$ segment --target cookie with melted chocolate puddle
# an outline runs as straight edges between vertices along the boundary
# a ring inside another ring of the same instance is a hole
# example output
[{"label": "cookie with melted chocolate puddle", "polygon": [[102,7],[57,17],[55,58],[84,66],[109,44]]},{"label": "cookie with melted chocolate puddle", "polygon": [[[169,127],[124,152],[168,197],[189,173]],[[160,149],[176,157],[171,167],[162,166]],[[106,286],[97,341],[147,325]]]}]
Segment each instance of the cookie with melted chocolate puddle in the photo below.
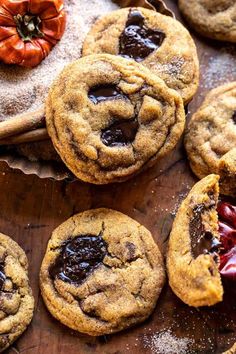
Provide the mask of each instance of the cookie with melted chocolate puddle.
[{"label": "cookie with melted chocolate puddle", "polygon": [[85,57],[67,66],[60,75],[50,91],[46,106],[46,117],[48,132],[57,151],[69,169],[81,180],[96,184],[104,184],[125,181],[145,169],[151,166],[162,157],[166,155],[175,147],[184,129],[185,117],[182,99],[178,93],[169,89],[161,79],[154,75],[146,68],[140,64],[127,59],[106,54]]},{"label": "cookie with melted chocolate puddle", "polygon": [[229,295],[229,289],[234,289],[236,278],[236,206],[224,201],[219,201],[219,176],[215,175],[209,175],[194,185],[188,196],[182,203],[177,213],[170,236],[167,258],[167,265],[170,285],[175,294],[184,302],[191,306],[212,306],[222,301],[224,292],[224,301],[228,296],[233,297]]},{"label": "cookie with melted chocolate puddle", "polygon": [[99,54],[104,53],[121,56],[141,63],[165,81],[169,87],[178,91],[186,104],[191,100],[197,89],[199,78],[199,64],[195,45],[188,31],[177,20],[154,11],[139,7],[121,9],[110,13],[98,19],[93,26],[86,38],[84,42],[82,54],[85,56],[92,54]]},{"label": "cookie with melted chocolate puddle", "polygon": [[169,240],[169,246],[167,256],[167,266],[169,278],[169,283],[173,291],[182,301],[191,306],[197,307],[202,306],[211,306],[223,300],[223,290],[219,268],[219,251],[221,247],[220,238],[218,231],[218,216],[216,211],[219,193],[219,177],[216,175],[209,175],[202,180],[195,184],[179,208],[172,229]]},{"label": "cookie with melted chocolate puddle", "polygon": [[116,211],[107,209],[96,209],[87,211],[74,216],[58,227],[53,233],[48,245],[46,253],[41,267],[40,278],[40,284],[44,301],[52,315],[67,326],[75,330],[95,336],[113,333],[129,327],[143,321],[150,315],[154,308],[164,283],[165,275],[162,257],[158,248],[148,230],[127,216]]}]

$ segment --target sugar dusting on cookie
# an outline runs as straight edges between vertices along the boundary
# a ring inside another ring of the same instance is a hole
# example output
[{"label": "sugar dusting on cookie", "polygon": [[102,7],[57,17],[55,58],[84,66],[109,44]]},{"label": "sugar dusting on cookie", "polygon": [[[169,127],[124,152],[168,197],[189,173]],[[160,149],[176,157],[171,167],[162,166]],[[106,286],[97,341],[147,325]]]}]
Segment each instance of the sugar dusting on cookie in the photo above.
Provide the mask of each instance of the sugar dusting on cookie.
[{"label": "sugar dusting on cookie", "polygon": [[162,331],[158,333],[155,333],[151,335],[146,335],[144,338],[144,345],[145,347],[150,349],[153,354],[187,354],[189,348],[192,343],[192,340],[186,337],[182,338],[179,338],[173,334],[171,330],[165,330],[167,331]]},{"label": "sugar dusting on cookie", "polygon": [[184,64],[185,62],[183,58],[181,57],[175,57],[173,60],[166,64],[156,62],[152,62],[151,61],[150,66],[155,66],[156,70],[160,73],[163,74],[167,74],[173,77],[174,78],[180,75]]},{"label": "sugar dusting on cookie", "polygon": [[26,110],[33,110],[43,103],[49,86],[53,80],[63,68],[67,64],[72,61],[78,59],[81,55],[81,50],[84,39],[93,22],[101,15],[118,8],[111,0],[90,0],[89,6],[84,6],[84,0],[65,0],[65,7],[67,14],[67,24],[65,33],[62,38],[49,55],[40,65],[33,69],[22,68],[15,66],[0,65],[0,120],[3,120],[5,116],[9,117]]}]

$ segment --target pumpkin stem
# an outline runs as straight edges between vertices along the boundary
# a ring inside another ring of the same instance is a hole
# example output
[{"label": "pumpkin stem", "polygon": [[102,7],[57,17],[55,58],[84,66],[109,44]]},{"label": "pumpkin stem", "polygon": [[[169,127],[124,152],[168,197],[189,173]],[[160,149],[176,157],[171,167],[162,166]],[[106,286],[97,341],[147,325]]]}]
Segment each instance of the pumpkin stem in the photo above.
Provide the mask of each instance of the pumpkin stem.
[{"label": "pumpkin stem", "polygon": [[18,33],[23,41],[32,41],[33,38],[41,38],[45,35],[44,34],[39,28],[41,21],[40,17],[38,16],[28,14],[22,15],[19,14],[13,17],[16,23]]}]

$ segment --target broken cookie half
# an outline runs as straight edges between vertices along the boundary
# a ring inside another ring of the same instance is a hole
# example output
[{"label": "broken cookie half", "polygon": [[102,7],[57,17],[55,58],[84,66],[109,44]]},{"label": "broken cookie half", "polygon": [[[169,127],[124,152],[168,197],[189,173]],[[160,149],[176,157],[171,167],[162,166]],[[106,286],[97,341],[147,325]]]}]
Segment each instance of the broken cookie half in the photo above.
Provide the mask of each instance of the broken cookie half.
[{"label": "broken cookie half", "polygon": [[167,258],[167,266],[170,286],[176,295],[184,302],[190,306],[198,307],[201,306],[211,306],[223,300],[223,288],[222,279],[229,281],[236,281],[236,207],[227,202],[219,201],[219,176],[212,174],[195,184],[191,191],[182,203],[177,213],[170,236]]}]

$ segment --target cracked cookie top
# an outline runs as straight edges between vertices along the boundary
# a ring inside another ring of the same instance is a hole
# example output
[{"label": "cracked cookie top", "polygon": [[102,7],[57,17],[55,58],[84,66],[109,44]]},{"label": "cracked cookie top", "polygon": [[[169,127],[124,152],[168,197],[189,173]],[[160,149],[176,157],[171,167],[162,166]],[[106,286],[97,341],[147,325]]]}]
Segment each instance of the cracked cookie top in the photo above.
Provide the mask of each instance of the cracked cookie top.
[{"label": "cracked cookie top", "polygon": [[163,15],[154,11],[139,7],[137,8],[127,8],[114,11],[98,19],[87,36],[83,45],[83,55],[106,53],[120,56],[134,60],[141,63],[165,81],[169,87],[179,92],[185,103],[189,102],[197,90],[199,78],[199,64],[195,45],[188,31],[184,28],[180,22],[168,16]]},{"label": "cracked cookie top", "polygon": [[181,205],[175,218],[170,236],[167,257],[167,267],[170,286],[175,294],[184,302],[190,306],[198,307],[201,306],[211,306],[223,300],[223,288],[219,268],[219,252],[221,247],[218,223],[217,207],[219,192],[218,176],[213,174],[206,177],[194,185],[190,192]]},{"label": "cracked cookie top", "polygon": [[198,32],[207,37],[220,40],[225,41],[236,43],[236,4],[235,0],[179,0],[179,7],[181,11],[191,26]]},{"label": "cracked cookie top", "polygon": [[164,283],[165,276],[162,258],[161,254],[150,233],[146,228],[127,216],[117,211],[106,209],[96,209],[77,214],[62,224],[54,231],[48,245],[46,253],[41,267],[40,280],[42,295],[46,305],[54,317],[72,329],[91,335],[104,335],[122,330],[145,320],[153,310]]},{"label": "cracked cookie top", "polygon": [[236,81],[214,89],[207,95],[205,100],[200,108],[193,116],[188,127],[185,138],[185,145],[193,172],[200,178],[212,173],[216,173],[220,175],[221,194],[236,196]]},{"label": "cracked cookie top", "polygon": [[28,262],[25,254],[18,244],[8,237],[0,233],[0,352],[4,351],[9,345],[19,337],[29,324],[33,316],[34,302],[31,289],[29,285],[28,274]]},{"label": "cracked cookie top", "polygon": [[138,173],[142,169],[150,166],[159,158],[165,155],[173,149],[183,132],[185,117],[182,100],[178,93],[168,88],[164,82],[140,64],[123,58],[105,54],[85,57],[67,66],[52,86],[46,103],[46,118],[48,131],[56,149],[67,166],[79,178],[90,183],[101,184],[123,181]]}]

